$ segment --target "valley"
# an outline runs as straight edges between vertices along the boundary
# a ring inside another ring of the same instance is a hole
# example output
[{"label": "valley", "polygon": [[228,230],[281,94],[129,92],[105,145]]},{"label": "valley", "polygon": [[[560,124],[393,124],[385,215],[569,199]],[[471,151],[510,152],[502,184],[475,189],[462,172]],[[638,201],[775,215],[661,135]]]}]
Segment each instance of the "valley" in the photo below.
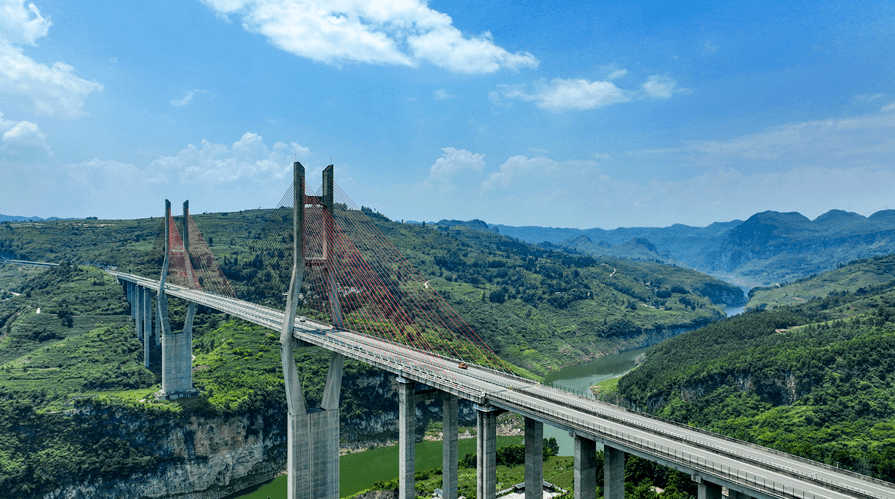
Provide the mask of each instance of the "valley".
[{"label": "valley", "polygon": [[[840,361],[846,351],[884,346],[890,337],[888,308],[895,267],[889,255],[839,264],[832,272],[799,277],[795,282],[752,289],[747,298],[739,288],[684,267],[601,255],[582,255],[552,244],[534,246],[465,224],[401,224],[369,211],[376,224],[429,279],[427,283],[444,296],[500,356],[530,376],[556,384],[560,368],[593,370],[580,365],[626,351],[625,358],[641,356],[637,349],[653,345],[639,369],[611,382],[601,398],[892,481],[887,449],[893,436],[887,416],[895,406],[884,394],[890,390],[888,376],[853,357]],[[0,447],[0,483],[10,490],[66,498],[76,490],[153,497],[219,497],[271,479],[283,465],[285,431],[277,420],[285,405],[276,337],[270,332],[200,308],[194,332],[194,378],[202,396],[175,402],[154,402],[160,367],[155,360],[146,370],[121,289],[94,264],[150,273],[160,257],[158,220],[76,221],[6,222],[0,224],[0,249],[7,258],[52,261],[71,256],[58,267],[39,268],[0,263],[0,289],[8,292],[0,303],[0,414],[5,432]],[[277,272],[284,254],[274,246],[253,254],[257,232],[278,230],[269,210],[195,216],[239,294],[275,304],[286,278]],[[343,447],[380,445],[395,438],[396,392],[390,379],[374,369],[354,362],[346,363],[341,411]],[[297,357],[308,398],[321,397],[326,354],[305,348]],[[421,404],[418,433],[437,430],[441,410]],[[168,480],[200,473],[215,478],[183,489],[169,488]],[[847,395],[841,389],[851,390],[847,411],[830,412],[828,404]],[[868,356],[884,368],[895,354],[884,349]],[[471,407],[461,404],[461,425],[475,425]],[[753,311],[727,320],[725,311],[738,305]],[[172,301],[172,322],[182,321],[185,307]],[[651,467],[650,480],[666,485],[671,478]],[[766,366],[742,352],[764,348]],[[61,432],[36,431],[25,446],[24,433],[52,425]],[[739,411],[716,414],[718,406],[737,406]],[[585,393],[597,378],[572,389]],[[821,363],[799,372],[807,358]],[[827,435],[811,446],[801,445],[819,434]],[[141,489],[131,488],[135,476],[141,476]],[[35,469],[53,469],[53,474],[34,474]],[[646,488],[633,497],[650,497]],[[767,427],[787,429],[769,434]]]}]

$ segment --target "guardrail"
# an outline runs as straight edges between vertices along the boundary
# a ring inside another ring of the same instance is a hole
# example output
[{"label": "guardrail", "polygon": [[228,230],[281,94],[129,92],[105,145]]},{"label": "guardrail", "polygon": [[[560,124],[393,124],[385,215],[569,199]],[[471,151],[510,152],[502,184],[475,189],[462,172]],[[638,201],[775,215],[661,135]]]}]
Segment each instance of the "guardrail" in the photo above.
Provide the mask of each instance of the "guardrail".
[{"label": "guardrail", "polygon": [[[579,418],[568,411],[555,410],[545,405],[532,403],[531,399],[544,401],[563,407],[569,407],[587,415],[604,419],[723,456],[735,459],[839,492],[869,499],[886,499],[886,497],[861,490],[776,463],[713,445],[701,440],[648,426],[639,420],[651,420],[693,433],[751,448],[759,452],[779,456],[878,485],[892,487],[887,482],[779,451],[654,416],[541,385],[532,385],[532,381],[509,373],[478,365],[462,372],[462,376],[478,380],[484,384],[505,389],[488,391],[461,384],[455,376],[448,377],[447,373],[459,373],[455,367],[456,359],[402,345],[401,349],[445,362],[446,366],[415,359],[411,363],[394,352],[389,352],[384,340],[357,332],[326,329],[323,335],[293,327],[293,335],[304,341],[338,351],[386,370],[407,374],[411,371],[421,382],[451,388],[468,399],[485,401],[488,397],[536,414],[548,416],[560,424],[684,466],[740,484],[749,489],[778,496],[808,499],[828,499],[806,490],[790,487],[774,480],[769,482],[765,477],[731,468],[691,453],[626,434],[605,426],[596,421]],[[276,331],[281,327],[284,312],[260,305],[245,306],[238,300],[166,285],[172,294],[229,313]],[[116,272],[109,272],[120,278],[158,289],[158,281]],[[637,418],[623,418],[601,409],[601,405]],[[353,342],[348,342],[334,333],[350,334]],[[562,397],[549,395],[553,391],[563,393]],[[514,396],[515,392],[523,394],[529,399]],[[480,375],[476,371],[488,372],[488,377]],[[322,326],[307,328],[323,330]],[[537,392],[525,390],[537,388]]]}]

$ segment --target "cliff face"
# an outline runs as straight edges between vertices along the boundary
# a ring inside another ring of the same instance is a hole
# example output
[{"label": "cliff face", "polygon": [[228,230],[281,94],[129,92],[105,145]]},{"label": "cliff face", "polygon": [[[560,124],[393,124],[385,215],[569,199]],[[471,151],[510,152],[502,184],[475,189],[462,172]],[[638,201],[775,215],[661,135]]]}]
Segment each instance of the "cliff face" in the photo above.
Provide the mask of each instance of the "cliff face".
[{"label": "cliff face", "polygon": [[[125,440],[146,454],[157,456],[158,464],[126,477],[85,479],[78,476],[45,495],[43,499],[132,498],[217,499],[273,478],[286,468],[286,409],[278,403],[266,408],[227,416],[195,415],[183,417],[176,413],[159,413],[97,405],[85,405],[70,415],[83,423],[102,425],[103,434]],[[381,370],[361,375],[343,378],[340,436],[343,447],[356,447],[375,442],[379,443],[397,440],[398,399],[393,375]],[[421,438],[428,421],[441,419],[440,398],[417,406],[417,435]],[[471,404],[461,400],[460,425],[474,425],[475,417]]]},{"label": "cliff face", "polygon": [[72,417],[93,418],[104,423],[109,434],[125,436],[135,445],[152,449],[161,461],[159,466],[123,478],[109,479],[100,478],[82,482],[65,484],[43,497],[47,499],[127,498],[216,499],[274,477],[285,467],[285,424],[276,424],[281,420],[273,409],[230,416],[204,418],[195,416],[180,420],[121,410],[88,407]]}]

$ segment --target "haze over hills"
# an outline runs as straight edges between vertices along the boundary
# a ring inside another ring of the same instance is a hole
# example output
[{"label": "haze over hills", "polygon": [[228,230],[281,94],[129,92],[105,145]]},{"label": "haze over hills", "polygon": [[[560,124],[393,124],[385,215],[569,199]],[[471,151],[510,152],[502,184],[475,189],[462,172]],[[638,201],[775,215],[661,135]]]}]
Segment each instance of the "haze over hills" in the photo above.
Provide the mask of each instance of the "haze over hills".
[{"label": "haze over hills", "polygon": [[716,222],[704,228],[678,224],[662,228],[640,227],[609,230],[549,228],[532,226],[516,227],[497,224],[488,225],[489,229],[526,242],[545,243],[585,254],[613,256],[638,260],[656,260],[660,262],[687,266],[744,287],[766,286],[789,281],[832,269],[841,263],[895,252],[895,210],[880,211],[868,217],[840,210],[832,210],[812,220],[798,213],[784,213],[769,211],[755,214],[745,221]]}]

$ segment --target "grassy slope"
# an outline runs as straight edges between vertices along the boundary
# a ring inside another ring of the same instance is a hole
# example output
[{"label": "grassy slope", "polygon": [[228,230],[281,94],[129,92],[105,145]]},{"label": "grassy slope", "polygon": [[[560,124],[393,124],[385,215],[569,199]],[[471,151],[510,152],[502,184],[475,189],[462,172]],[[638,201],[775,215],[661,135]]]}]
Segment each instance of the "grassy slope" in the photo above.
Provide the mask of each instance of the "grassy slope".
[{"label": "grassy slope", "polygon": [[834,295],[801,305],[760,312],[751,312],[669,340],[650,351],[644,364],[618,382],[620,394],[638,406],[669,418],[895,482],[895,288],[890,284],[856,294]]},{"label": "grassy slope", "polygon": [[776,306],[800,304],[815,298],[821,298],[834,294],[846,292],[853,292],[887,283],[895,279],[895,254],[853,261],[832,271],[800,279],[784,285],[767,288],[756,288],[750,291],[750,299],[747,305],[748,309],[763,307],[771,308]]}]

